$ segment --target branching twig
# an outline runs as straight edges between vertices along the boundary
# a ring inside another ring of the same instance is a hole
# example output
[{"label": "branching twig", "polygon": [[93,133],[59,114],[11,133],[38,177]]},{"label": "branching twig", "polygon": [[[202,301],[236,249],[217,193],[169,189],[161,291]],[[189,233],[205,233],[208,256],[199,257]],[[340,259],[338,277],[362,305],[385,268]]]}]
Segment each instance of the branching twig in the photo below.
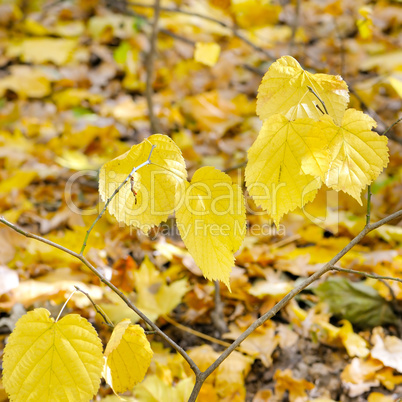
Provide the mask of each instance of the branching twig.
[{"label": "branching twig", "polygon": [[110,328],[114,328],[114,326],[110,319],[107,316],[93,300],[89,294],[81,289],[77,286],[75,286],[76,290],[84,294],[89,300],[93,306],[97,313],[101,315],[103,319],[105,324],[109,326]]},{"label": "branching twig", "polygon": [[133,174],[141,168],[151,163],[151,161],[150,161],[153,151],[156,146],[157,145],[152,145],[149,155],[146,161],[138,166],[133,168],[132,170],[122,183],[121,183],[106,202],[101,212],[97,217],[88,230],[87,229],[86,235],[84,239],[82,247],[79,254],[82,255],[86,247],[89,235],[93,228],[99,220],[102,217],[108,206],[111,201],[121,189],[128,181]]},{"label": "branching twig", "polygon": [[151,130],[152,134],[160,132],[158,121],[154,112],[153,97],[153,88],[154,66],[154,62],[156,51],[157,40],[158,32],[158,24],[160,12],[160,0],[155,0],[154,9],[154,18],[152,24],[152,28],[151,35],[149,40],[150,44],[150,48],[146,60],[146,87],[145,91],[148,108]]},{"label": "branching twig", "polygon": [[324,102],[319,96],[313,89],[312,87],[308,86],[307,85],[308,90],[313,93],[320,102],[322,105],[324,109],[326,114],[329,115],[328,111]]},{"label": "branching twig", "polygon": [[186,352],[167,335],[150,319],[132,303],[130,299],[125,295],[114,285],[101,274],[83,255],[77,253],[43,237],[30,233],[19,227],[7,221],[4,217],[0,217],[0,222],[6,225],[17,232],[26,237],[35,239],[48,245],[58,249],[76,258],[89,268],[91,272],[97,276],[100,280],[103,283],[121,298],[131,310],[132,310],[143,320],[174,349],[187,361],[194,373],[198,376],[201,372],[199,368]]},{"label": "branching twig", "polygon": [[302,282],[291,291],[270,310],[258,319],[245,330],[218,358],[207,370],[196,376],[196,383],[188,402],[195,402],[203,383],[208,377],[251,333],[269,319],[270,319],[275,315],[293,299],[299,293],[326,273],[331,270],[335,263],[339,261],[344,255],[364,238],[368,233],[389,222],[397,218],[402,217],[402,210],[401,210],[377,222],[365,226],[361,232],[342,250],[329,262],[323,266],[320,270],[316,272]]}]

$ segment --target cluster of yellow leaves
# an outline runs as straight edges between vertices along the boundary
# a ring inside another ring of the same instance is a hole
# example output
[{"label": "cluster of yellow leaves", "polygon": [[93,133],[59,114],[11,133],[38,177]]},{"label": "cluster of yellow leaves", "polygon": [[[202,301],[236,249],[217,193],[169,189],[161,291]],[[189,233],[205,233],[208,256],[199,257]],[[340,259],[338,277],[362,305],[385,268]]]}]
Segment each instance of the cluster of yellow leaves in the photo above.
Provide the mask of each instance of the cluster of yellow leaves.
[{"label": "cluster of yellow leaves", "polygon": [[68,315],[57,321],[50,317],[50,312],[41,307],[26,314],[18,321],[5,349],[3,361],[3,384],[12,401],[68,401],[87,402],[98,392],[103,367],[103,377],[117,394],[131,389],[144,378],[152,359],[153,353],[143,330],[139,325],[132,325],[128,319],[122,321],[115,327],[104,353],[102,355],[102,344],[95,330],[89,322],[77,314]]},{"label": "cluster of yellow leaves", "polygon": [[302,69],[298,62],[290,56],[284,56],[271,65],[259,88],[257,107],[257,113],[264,122],[257,139],[248,152],[248,162],[245,173],[248,190],[257,204],[267,211],[277,225],[283,215],[313,200],[323,183],[330,188],[348,193],[361,204],[361,191],[379,175],[388,162],[387,138],[372,131],[376,124],[372,118],[354,109],[346,109],[349,97],[346,83],[340,77],[323,74],[312,74]]},{"label": "cluster of yellow leaves", "polygon": [[[103,201],[107,202],[121,184],[126,182],[108,205],[109,212],[116,217],[118,221],[137,228],[146,233],[155,225],[167,220],[169,215],[176,211],[177,225],[186,246],[206,278],[213,280],[218,278],[229,287],[229,277],[234,261],[233,253],[238,250],[245,236],[245,212],[244,199],[240,188],[224,173],[212,167],[204,167],[196,171],[190,183],[186,181],[187,173],[181,151],[169,137],[156,133],[119,157],[105,164],[100,171],[99,190]],[[131,173],[133,180],[126,180]],[[138,166],[142,166],[138,171],[134,171]]]}]

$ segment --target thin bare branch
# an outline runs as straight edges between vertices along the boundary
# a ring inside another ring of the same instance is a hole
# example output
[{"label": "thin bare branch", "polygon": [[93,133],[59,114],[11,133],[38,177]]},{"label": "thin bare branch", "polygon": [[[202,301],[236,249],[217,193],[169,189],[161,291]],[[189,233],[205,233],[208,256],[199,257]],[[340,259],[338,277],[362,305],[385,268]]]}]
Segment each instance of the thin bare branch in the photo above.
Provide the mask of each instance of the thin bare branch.
[{"label": "thin bare branch", "polygon": [[370,224],[371,212],[371,194],[372,196],[371,189],[371,185],[368,185],[367,194],[367,206],[366,221],[366,225],[368,225]]},{"label": "thin bare branch", "polygon": [[109,326],[110,328],[114,328],[114,326],[112,322],[107,316],[105,312],[101,310],[99,306],[95,303],[89,294],[77,286],[75,286],[76,290],[84,294],[89,300],[93,306],[97,313],[101,315],[103,319],[105,324]]},{"label": "thin bare branch", "polygon": [[53,247],[62,251],[78,259],[95,275],[108,287],[122,299],[131,310],[132,310],[143,320],[174,349],[185,359],[197,377],[201,372],[199,368],[186,352],[167,335],[150,319],[132,303],[130,299],[125,295],[114,285],[103,276],[84,256],[45,238],[28,232],[5,219],[6,218],[0,216],[0,222],[4,224],[25,237],[32,238]]},{"label": "thin bare branch", "polygon": [[385,224],[395,219],[402,217],[402,209],[377,222],[365,226],[361,232],[341,251],[318,271],[313,274],[302,282],[291,291],[270,310],[258,319],[245,330],[218,358],[208,369],[197,376],[195,385],[192,393],[189,399],[189,402],[195,402],[202,385],[205,380],[241,343],[256,329],[279,312],[283,308],[298,294],[303,290],[333,268],[334,264],[338,261],[357,244],[370,232]]},{"label": "thin bare branch", "polygon": [[[329,115],[328,111],[324,102],[315,91],[314,91],[312,87],[308,86],[307,85],[308,90],[313,93],[320,102],[322,105],[324,109],[325,113],[325,114]],[[321,112],[323,113],[322,109]]]},{"label": "thin bare branch", "polygon": [[150,43],[150,49],[146,59],[146,88],[145,92],[148,108],[149,117],[150,121],[151,132],[152,134],[160,132],[159,124],[156,116],[154,111],[153,96],[154,67],[154,62],[156,53],[158,30],[158,24],[160,13],[160,0],[155,0],[154,7],[154,16],[152,24],[152,29],[149,41]]},{"label": "thin bare branch", "polygon": [[372,273],[367,273],[367,272],[350,269],[342,268],[334,266],[332,266],[331,269],[332,270],[354,274],[361,275],[366,277],[375,279],[380,280],[387,280],[396,281],[402,283],[402,279],[397,278],[393,277],[379,275]]}]

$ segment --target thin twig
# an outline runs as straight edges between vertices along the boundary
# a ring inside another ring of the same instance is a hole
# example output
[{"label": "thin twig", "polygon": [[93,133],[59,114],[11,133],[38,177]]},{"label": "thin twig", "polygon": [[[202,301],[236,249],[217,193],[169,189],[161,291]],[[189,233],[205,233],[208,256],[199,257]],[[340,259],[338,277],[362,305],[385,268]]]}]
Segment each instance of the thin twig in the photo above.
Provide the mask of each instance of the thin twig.
[{"label": "thin twig", "polygon": [[396,281],[402,283],[402,279],[397,278],[393,277],[379,275],[372,273],[367,273],[367,272],[350,269],[342,268],[334,266],[332,266],[331,269],[332,270],[354,274],[361,275],[370,278],[381,280],[389,280]]},{"label": "thin twig", "polygon": [[76,290],[74,290],[67,299],[63,305],[55,321],[56,322],[58,321],[67,304],[72,297],[76,292]]},{"label": "thin twig", "polygon": [[112,322],[107,316],[105,312],[101,310],[99,306],[95,303],[89,294],[81,289],[77,286],[75,286],[76,290],[84,294],[89,300],[93,306],[97,313],[101,315],[104,321],[104,324],[108,325],[110,328],[114,328],[114,324]]},{"label": "thin twig", "polygon": [[103,215],[107,208],[109,204],[116,195],[121,189],[128,181],[133,174],[141,168],[151,163],[150,159],[153,151],[156,146],[157,145],[152,145],[149,155],[146,161],[138,166],[133,168],[132,170],[122,183],[121,183],[113,193],[107,200],[101,212],[97,217],[88,230],[87,229],[86,235],[84,239],[82,247],[79,254],[82,255],[86,247],[89,235],[93,228],[99,220]]},{"label": "thin twig", "polygon": [[208,335],[200,332],[191,328],[185,326],[185,325],[181,324],[170,317],[166,315],[162,317],[166,320],[166,321],[175,326],[181,330],[191,334],[205,340],[210,341],[208,342],[219,344],[219,345],[227,347],[231,345],[231,343],[223,341],[214,337]]},{"label": "thin twig", "polygon": [[149,117],[150,121],[151,133],[159,133],[160,131],[159,124],[156,116],[154,111],[153,96],[154,65],[154,61],[156,53],[157,40],[158,32],[158,24],[160,13],[160,0],[155,0],[154,7],[154,16],[152,24],[152,29],[149,41],[150,43],[150,49],[146,59],[146,87],[145,92],[148,108]]},{"label": "thin twig", "polygon": [[228,332],[228,328],[225,322],[224,318],[223,305],[220,294],[220,285],[218,280],[217,279],[214,283],[215,290],[214,295],[214,305],[215,303],[214,309],[211,313],[211,319],[220,336],[225,333]]},{"label": "thin twig", "polygon": [[76,258],[89,268],[91,272],[97,276],[100,280],[103,283],[121,298],[131,310],[132,310],[143,320],[174,349],[185,359],[197,377],[201,372],[199,368],[186,352],[167,335],[150,319],[132,303],[130,299],[100,273],[84,256],[73,251],[43,237],[30,233],[6,220],[5,218],[0,216],[0,222],[6,225],[15,231],[28,238],[32,238],[62,251]]},{"label": "thin twig", "polygon": [[[195,12],[184,10],[180,8],[164,7],[160,7],[160,11],[175,13],[180,13],[185,15],[192,16],[212,22],[217,24],[232,31],[233,35],[251,47],[255,50],[265,55],[268,59],[275,60],[276,58],[275,56],[265,49],[257,45],[242,34],[240,33],[235,25],[231,25],[223,21],[217,19],[213,17]],[[150,8],[154,7],[151,5],[144,4],[133,2],[128,2],[129,5],[135,7]],[[170,31],[168,33],[170,36]]]},{"label": "thin twig", "polygon": [[334,265],[338,261],[357,244],[370,232],[387,223],[397,218],[402,217],[402,209],[377,222],[365,226],[361,232],[341,251],[318,271],[313,274],[302,282],[291,291],[270,310],[250,325],[218,358],[207,370],[196,376],[196,383],[188,402],[195,402],[203,383],[206,379],[251,333],[269,319],[270,319],[274,316],[294,298],[299,293],[326,273],[331,270]]},{"label": "thin twig", "polygon": [[402,117],[400,118],[393,123],[387,130],[386,128],[386,131],[381,134],[387,136],[388,132],[393,129],[393,127],[399,123],[401,120],[402,122]]},{"label": "thin twig", "polygon": [[329,115],[328,111],[324,102],[319,96],[313,89],[312,87],[308,86],[307,85],[308,90],[314,94],[320,102],[322,105],[324,109],[326,114]]},{"label": "thin twig", "polygon": [[371,210],[371,194],[372,196],[371,189],[371,185],[368,185],[367,194],[367,206],[366,221],[366,225],[368,225],[370,224]]}]

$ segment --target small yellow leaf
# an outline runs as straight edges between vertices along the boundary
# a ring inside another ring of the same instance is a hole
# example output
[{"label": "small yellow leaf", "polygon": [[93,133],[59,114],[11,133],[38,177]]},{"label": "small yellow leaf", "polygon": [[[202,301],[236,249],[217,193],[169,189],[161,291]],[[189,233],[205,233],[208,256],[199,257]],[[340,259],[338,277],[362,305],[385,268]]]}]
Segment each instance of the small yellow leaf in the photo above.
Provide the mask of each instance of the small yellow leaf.
[{"label": "small yellow leaf", "polygon": [[343,325],[339,331],[338,334],[350,357],[355,357],[355,356],[363,358],[367,357],[369,353],[369,350],[367,346],[367,342],[360,336],[354,332],[351,324],[348,320],[343,320],[342,323]]},{"label": "small yellow leaf", "polygon": [[389,82],[394,89],[401,98],[402,98],[402,80],[398,78],[392,76],[388,78]]},{"label": "small yellow leaf", "polygon": [[332,188],[337,191],[342,191],[349,194],[361,204],[361,191],[374,180],[376,179],[388,163],[388,157],[387,138],[372,131],[372,128],[376,126],[375,121],[368,115],[354,109],[348,109],[345,113],[342,121],[339,126],[335,124],[331,117],[327,116],[323,116],[318,124],[322,132],[327,137],[329,144],[329,149],[331,161],[329,171],[322,177],[328,187]]},{"label": "small yellow leaf", "polygon": [[168,136],[160,134],[154,134],[139,144],[132,147],[129,151],[107,163],[101,168],[99,177],[99,191],[103,201],[106,201],[126,178],[134,168],[147,161],[152,145],[156,145],[151,156],[151,163],[138,170],[134,176],[134,189],[136,196],[131,190],[130,180],[129,179],[110,203],[108,207],[109,212],[120,222],[139,228],[146,234],[154,226],[165,220],[175,209],[175,195],[180,186],[184,186],[187,175],[185,163],[180,150]]},{"label": "small yellow leaf", "polygon": [[233,253],[238,250],[244,238],[246,225],[244,199],[240,187],[232,183],[231,178],[226,174],[212,167],[203,167],[194,173],[191,184],[187,184],[185,193],[181,198],[181,203],[176,212],[177,224],[182,238],[187,248],[206,278],[213,280],[220,280],[229,287],[229,276],[234,263]]},{"label": "small yellow leaf", "polygon": [[273,377],[276,382],[275,387],[275,395],[278,400],[283,400],[284,393],[287,391],[289,392],[289,401],[292,402],[296,402],[296,401],[307,397],[306,391],[314,388],[314,384],[311,383],[304,379],[297,379],[293,378],[293,374],[290,369],[282,370],[284,371],[278,369]]},{"label": "small yellow leaf", "polygon": [[263,78],[258,91],[257,104],[257,113],[262,120],[264,120],[273,115],[279,113],[285,116],[290,120],[308,117],[318,120],[322,116],[322,112],[316,107],[319,106],[323,110],[321,103],[313,93],[309,91],[308,87],[312,88],[325,104],[329,114],[337,122],[341,121],[349,99],[348,89],[346,84],[340,76],[335,76],[324,74],[312,74],[302,69],[300,65],[295,59],[290,56],[284,56],[273,63]]},{"label": "small yellow leaf", "polygon": [[220,51],[220,46],[216,43],[211,43],[197,42],[195,46],[194,59],[198,62],[200,62],[211,67],[217,63],[219,57]]},{"label": "small yellow leaf", "polygon": [[99,387],[103,363],[101,342],[95,330],[89,322],[80,316],[75,314],[67,315],[57,322],[49,317],[50,312],[43,308],[39,308],[28,313],[19,319],[6,347],[3,362],[4,373],[3,378],[4,385],[13,402],[25,402],[29,401],[54,402],[62,401],[77,402],[89,402]]},{"label": "small yellow leaf", "polygon": [[318,189],[321,185],[321,181],[318,177],[327,172],[329,160],[326,150],[327,140],[316,128],[317,122],[311,119],[298,119],[294,121],[290,121],[284,116],[277,114],[265,120],[257,139],[248,152],[248,162],[245,173],[247,188],[257,205],[268,211],[277,225],[284,214],[304,205],[315,198]]},{"label": "small yellow leaf", "polygon": [[106,359],[104,370],[104,376],[107,382],[116,393],[121,393],[131,389],[138,383],[142,381],[151,362],[153,354],[152,350],[144,332],[143,328],[138,325],[132,325],[130,319],[124,319],[115,327],[108,343],[104,354]]}]

